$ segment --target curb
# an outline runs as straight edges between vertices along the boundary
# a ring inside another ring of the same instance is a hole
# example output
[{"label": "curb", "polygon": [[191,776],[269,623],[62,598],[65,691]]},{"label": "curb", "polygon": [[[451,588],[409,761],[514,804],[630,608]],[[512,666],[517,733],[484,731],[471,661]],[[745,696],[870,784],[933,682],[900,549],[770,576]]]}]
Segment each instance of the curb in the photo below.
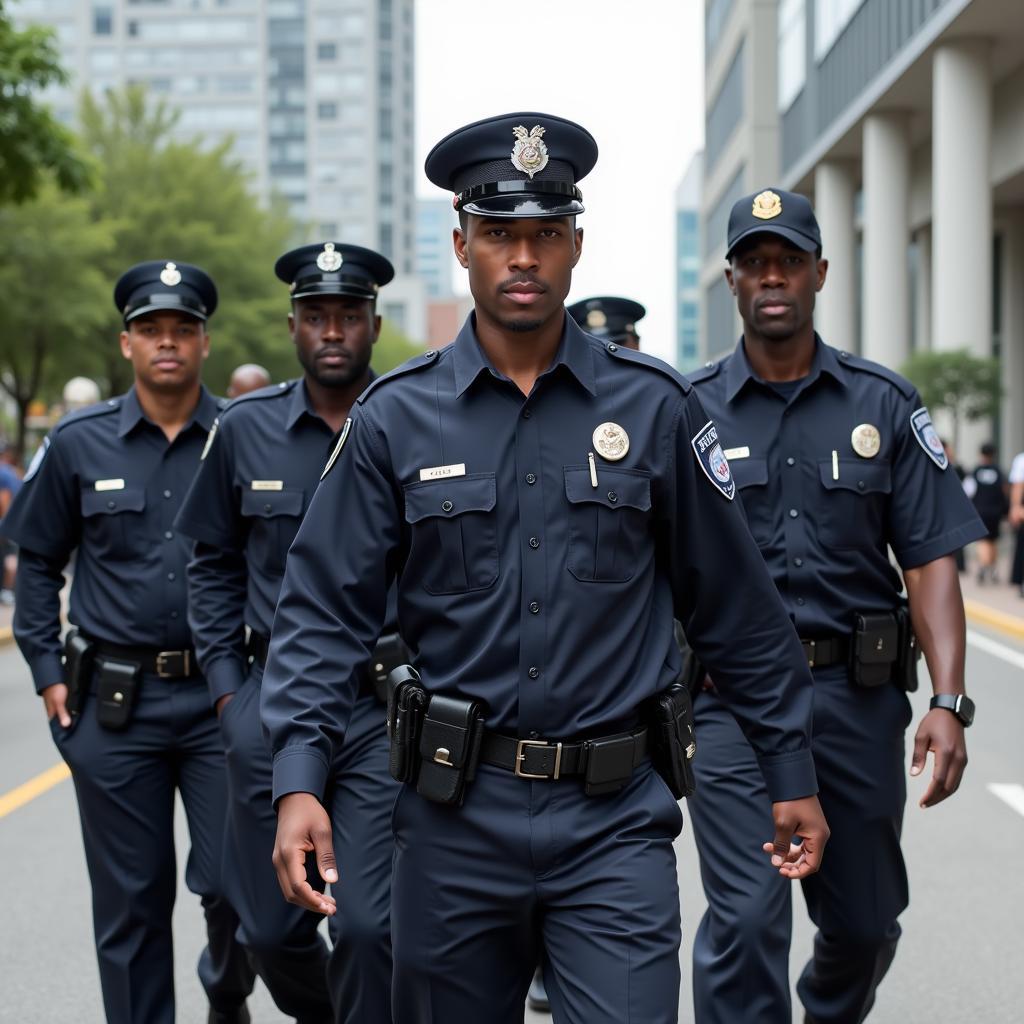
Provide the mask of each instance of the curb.
[{"label": "curb", "polygon": [[1024,618],[994,609],[978,601],[965,599],[964,606],[967,620],[973,624],[986,626],[1017,640],[1024,640]]}]

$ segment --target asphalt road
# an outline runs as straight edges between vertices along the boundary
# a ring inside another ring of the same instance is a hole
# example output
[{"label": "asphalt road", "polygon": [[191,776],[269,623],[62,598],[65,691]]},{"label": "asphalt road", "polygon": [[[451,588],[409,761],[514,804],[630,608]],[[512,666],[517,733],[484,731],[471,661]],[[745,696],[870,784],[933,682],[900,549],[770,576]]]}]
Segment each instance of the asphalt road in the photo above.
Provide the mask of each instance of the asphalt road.
[{"label": "asphalt road", "polygon": [[[924,813],[915,805],[925,781],[912,779],[905,828],[905,849],[911,873],[911,906],[902,918],[904,936],[894,966],[881,987],[872,1023],[968,1019],[997,1024],[1024,1020],[1024,938],[1019,924],[1024,911],[1024,804],[1024,646],[976,633],[968,657],[968,683],[979,706],[978,721],[969,734],[970,765],[962,790],[949,802]],[[91,934],[89,890],[72,787],[65,779],[0,819],[0,1022],[101,1024],[102,1012]],[[58,763],[38,700],[15,647],[0,648],[0,808],[5,794]],[[203,942],[202,919],[197,899],[181,883],[175,916],[176,986],[180,1022],[205,1021],[205,1002],[194,969]],[[704,907],[691,836],[686,828],[678,843],[684,934],[680,1021],[690,1022],[689,944]],[[798,896],[792,962],[794,979],[810,950],[811,933]],[[260,988],[249,1002],[256,1024],[277,1024],[285,1019]],[[179,816],[179,865],[183,862],[188,836]],[[927,695],[923,690],[913,698],[917,715],[926,707]],[[550,1018],[527,1015],[530,1024]]]}]

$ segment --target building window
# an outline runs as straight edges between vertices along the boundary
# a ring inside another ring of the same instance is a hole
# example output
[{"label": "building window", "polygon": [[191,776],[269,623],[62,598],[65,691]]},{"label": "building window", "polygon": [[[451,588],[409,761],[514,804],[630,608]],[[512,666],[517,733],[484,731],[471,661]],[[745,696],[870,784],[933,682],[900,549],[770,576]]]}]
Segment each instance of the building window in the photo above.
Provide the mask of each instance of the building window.
[{"label": "building window", "polygon": [[322,238],[335,238],[338,234],[338,226],[336,221],[324,221],[319,224],[319,233]]},{"label": "building window", "polygon": [[322,120],[329,120],[336,119],[338,111],[336,103],[320,101],[317,106],[318,118]]},{"label": "building window", "polygon": [[778,10],[778,109],[783,112],[789,108],[804,86],[806,78],[806,0],[781,0]]},{"label": "building window", "polygon": [[317,47],[317,56],[319,60],[332,61],[336,59],[337,55],[337,48],[335,43],[319,43]]},{"label": "building window", "polygon": [[102,36],[108,36],[113,34],[113,11],[111,6],[95,6],[93,9],[93,31],[95,35]]},{"label": "building window", "polygon": [[814,21],[815,49],[815,60],[821,61],[858,10],[863,4],[865,0],[815,0]]}]

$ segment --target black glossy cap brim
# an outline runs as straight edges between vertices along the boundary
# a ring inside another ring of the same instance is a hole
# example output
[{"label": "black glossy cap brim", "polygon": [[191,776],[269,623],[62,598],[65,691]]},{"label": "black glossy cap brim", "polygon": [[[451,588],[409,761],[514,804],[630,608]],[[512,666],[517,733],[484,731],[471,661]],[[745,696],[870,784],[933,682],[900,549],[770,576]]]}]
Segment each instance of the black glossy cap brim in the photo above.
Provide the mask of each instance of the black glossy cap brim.
[{"label": "black glossy cap brim", "polygon": [[730,258],[735,250],[741,243],[755,235],[762,234],[776,235],[785,239],[803,251],[808,252],[814,251],[819,247],[820,242],[784,225],[772,226],[765,224],[748,228],[732,241],[726,253],[726,259]]},{"label": "black glossy cap brim", "polygon": [[126,324],[147,313],[160,312],[180,312],[205,323],[214,310],[208,310],[194,305],[185,297],[173,294],[151,295],[142,300],[142,305],[124,310],[124,320]]},{"label": "black glossy cap brim", "polygon": [[372,301],[376,299],[377,294],[370,285],[364,287],[360,285],[335,282],[315,282],[301,286],[291,296],[292,300],[304,298],[327,296],[347,297]]},{"label": "black glossy cap brim", "polygon": [[488,197],[463,203],[460,208],[460,212],[491,218],[550,218],[579,215],[585,211],[584,204],[577,199],[556,195],[515,193]]}]

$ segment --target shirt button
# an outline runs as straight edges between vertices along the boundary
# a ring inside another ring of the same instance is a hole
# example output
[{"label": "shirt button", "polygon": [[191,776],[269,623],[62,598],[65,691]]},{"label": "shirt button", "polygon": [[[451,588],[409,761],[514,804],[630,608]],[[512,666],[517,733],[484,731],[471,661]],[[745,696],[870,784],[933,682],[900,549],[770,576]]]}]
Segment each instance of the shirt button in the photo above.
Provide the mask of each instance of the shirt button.
[{"label": "shirt button", "polygon": [[168,499],[172,497],[172,493],[170,489],[165,489],[163,492],[163,498]]},{"label": "shirt button", "polygon": [[176,619],[179,617],[179,613],[175,610],[170,611],[170,616],[172,619]]},{"label": "shirt button", "polygon": [[272,505],[268,503],[263,505],[263,511],[266,513],[270,513],[272,510]]},{"label": "shirt button", "polygon": [[796,602],[798,606],[802,606],[805,604],[805,600],[802,598],[798,598],[797,597]]},{"label": "shirt button", "polygon": [[618,499],[617,492],[612,491],[607,494],[609,500],[612,504],[617,503]]},{"label": "shirt button", "polygon": [[786,458],[786,464],[791,467],[795,465],[795,458],[791,457]]},{"label": "shirt button", "polygon": [[529,544],[531,548],[535,549],[539,548],[540,544],[540,539],[534,536],[529,538]]},{"label": "shirt button", "polygon": [[112,500],[108,500],[107,505],[108,509],[114,509],[116,506],[116,502]]},{"label": "shirt button", "polygon": [[167,577],[168,581],[174,581],[176,577],[176,574],[172,571],[173,572],[168,572]]},{"label": "shirt button", "polygon": [[540,605],[537,601],[532,601],[529,606],[530,613],[536,614],[540,611]]},{"label": "shirt button", "polygon": [[864,481],[858,481],[857,484],[858,490],[864,490],[866,485]]},{"label": "shirt button", "polygon": [[174,536],[173,531],[165,531],[164,536],[166,540],[172,540]]},{"label": "shirt button", "polygon": [[537,679],[540,674],[540,670],[536,667],[531,666],[528,671],[528,676],[532,679]]},{"label": "shirt button", "polygon": [[539,738],[539,733],[535,730],[531,730],[529,733],[529,738],[535,740]]},{"label": "shirt button", "polygon": [[799,511],[796,509],[789,509],[789,517],[796,519],[799,515]]},{"label": "shirt button", "polygon": [[522,414],[524,419],[529,419],[532,414],[530,409],[525,409]]},{"label": "shirt button", "polygon": [[803,558],[797,557],[792,560],[795,567],[802,567],[803,563]]},{"label": "shirt button", "polygon": [[527,484],[531,486],[535,484],[537,477],[532,473],[528,473],[525,477]]},{"label": "shirt button", "polygon": [[445,512],[451,512],[453,508],[453,504],[450,500],[446,500],[442,502],[441,509]]}]

